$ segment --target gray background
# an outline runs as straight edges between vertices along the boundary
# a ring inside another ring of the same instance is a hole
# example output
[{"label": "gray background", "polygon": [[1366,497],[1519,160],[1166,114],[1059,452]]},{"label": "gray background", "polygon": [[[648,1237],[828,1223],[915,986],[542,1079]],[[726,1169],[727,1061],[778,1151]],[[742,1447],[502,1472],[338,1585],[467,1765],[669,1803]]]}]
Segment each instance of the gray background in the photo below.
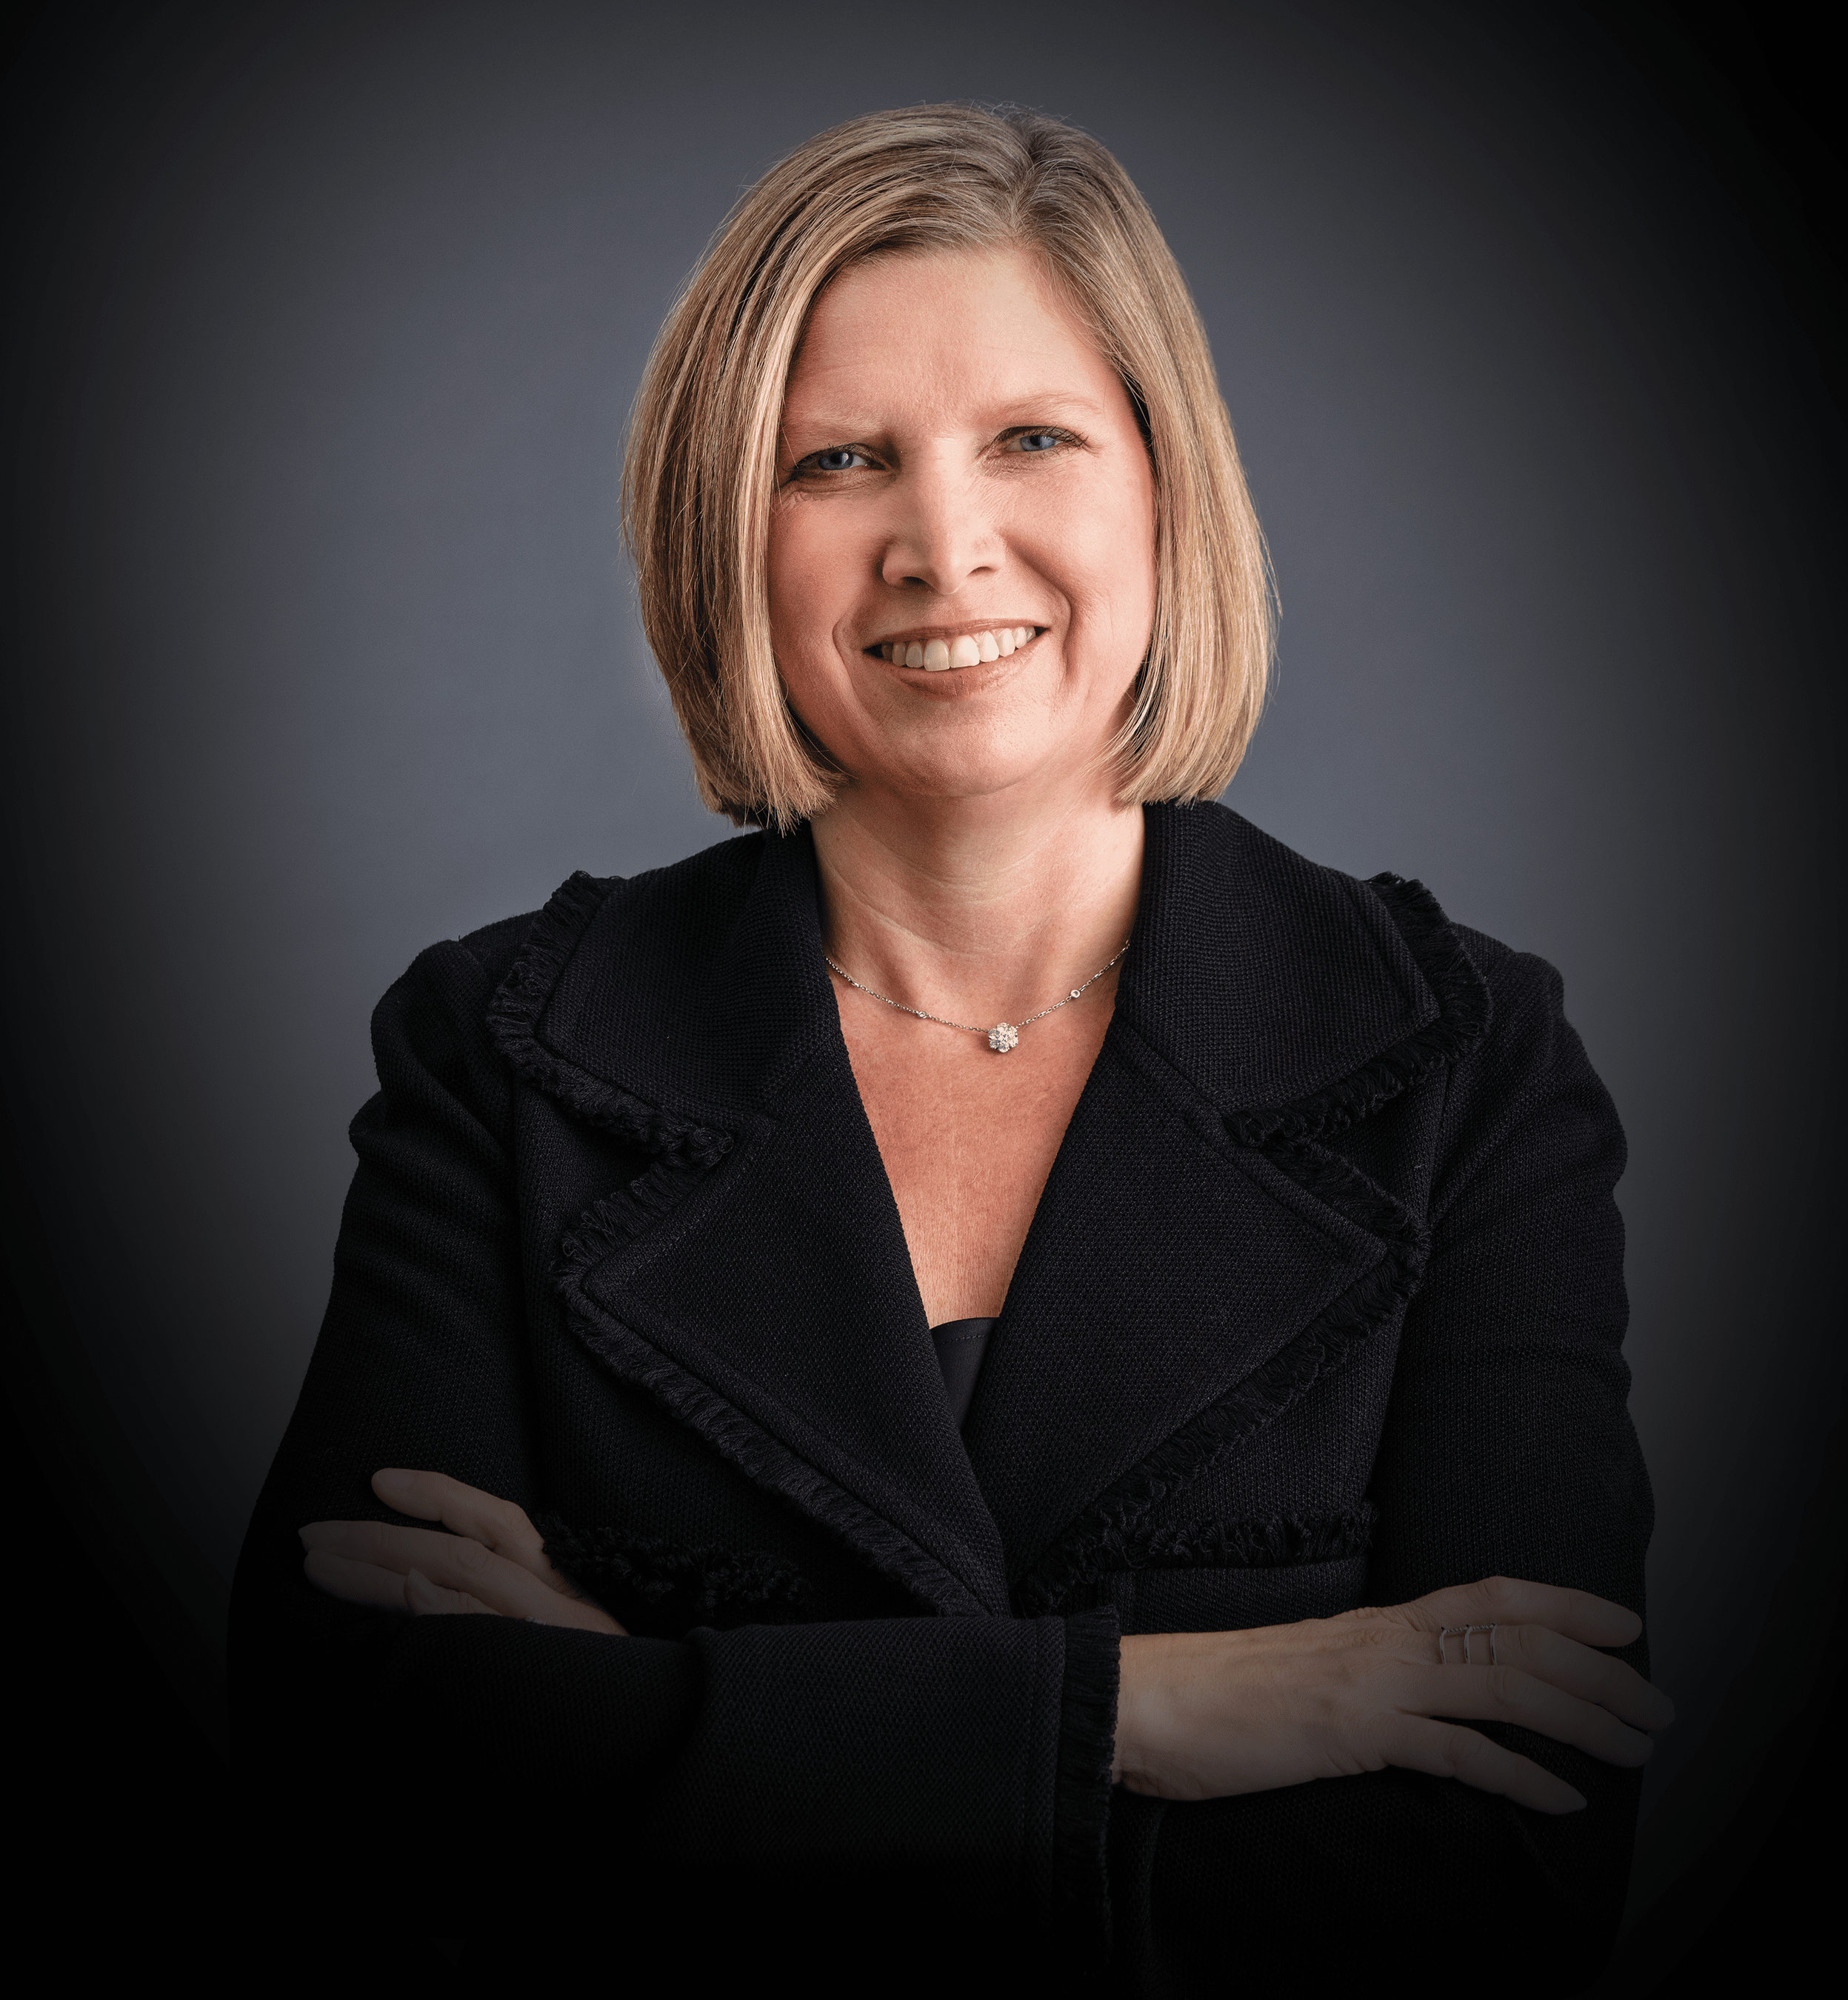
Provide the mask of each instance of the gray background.
[{"label": "gray background", "polygon": [[1111,145],[1147,195],[1197,290],[1273,554],[1284,612],[1278,693],[1228,802],[1318,861],[1422,877],[1454,916],[1550,957],[1629,1128],[1634,1406],[1659,1502],[1649,1582],[1656,1673],[1682,1710],[1649,1774],[1634,1910],[1643,1912],[1805,1736],[1839,1561],[1826,1440],[1842,1379],[1820,1278],[1836,733],[1823,552],[1837,530],[1801,194],[1711,50],[1661,48],[1579,16],[1386,6],[737,8],[377,2],[229,9],[154,50],[108,101],[79,109],[28,370],[20,668],[10,687],[15,1110],[30,1166],[15,1271],[47,1265],[19,1390],[54,1479],[148,1637],[208,1734],[221,1736],[223,1612],[241,1530],[314,1342],[349,1160],[344,1125],[371,1088],[366,1026],[372,1002],[424,943],[537,905],[573,866],[622,873],[670,861],[729,832],[701,811],[636,622],[615,505],[625,411],[663,311],[731,200],[783,148],[824,125],[881,106],[957,95],[1024,102],[1076,120]]}]

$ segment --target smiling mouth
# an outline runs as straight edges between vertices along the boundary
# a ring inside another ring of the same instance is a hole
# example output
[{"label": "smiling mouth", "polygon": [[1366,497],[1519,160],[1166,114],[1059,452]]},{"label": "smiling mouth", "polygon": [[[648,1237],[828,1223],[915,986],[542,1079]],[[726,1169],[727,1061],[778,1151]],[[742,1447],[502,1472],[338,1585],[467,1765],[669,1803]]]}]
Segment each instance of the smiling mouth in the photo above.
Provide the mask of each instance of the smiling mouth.
[{"label": "smiling mouth", "polygon": [[868,649],[894,665],[933,673],[962,668],[1007,657],[1030,642],[1044,628],[1027,624],[991,628],[947,639],[894,641]]}]

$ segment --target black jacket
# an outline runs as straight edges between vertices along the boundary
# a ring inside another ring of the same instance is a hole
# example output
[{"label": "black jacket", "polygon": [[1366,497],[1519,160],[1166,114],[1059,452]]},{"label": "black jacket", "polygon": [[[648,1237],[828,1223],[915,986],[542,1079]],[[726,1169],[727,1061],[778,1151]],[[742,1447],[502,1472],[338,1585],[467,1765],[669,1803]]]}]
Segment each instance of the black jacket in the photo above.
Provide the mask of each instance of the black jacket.
[{"label": "black jacket", "polygon": [[[1043,1194],[960,1435],[952,1421],[893,1198],[853,1080],[821,949],[811,840],[746,835],[632,881],[573,877],[544,911],[426,950],[380,1004],[373,1027],[380,1089],[352,1127],[360,1165],[344,1216],[326,1324],[245,1544],[233,1606],[234,1723],[242,1755],[271,1788],[342,1787],[373,1768],[352,1746],[580,1804],[618,1881],[695,1888],[695,1908],[779,1894],[811,1950],[855,1911],[911,1957],[978,1936],[1067,1958],[1124,1991],[1219,1991],[1231,1974],[1308,1981],[1384,1951],[1407,1968],[1567,1988],[1596,1971],[1622,1907],[1638,1779],[1546,1740],[1497,1731],[1586,1794],[1585,1813],[1551,1819],[1451,1783],[1395,1770],[1206,1804],[1163,1806],[1109,1787],[1118,1630],[1224,1630],[1322,1616],[1499,1573],[1582,1587],[1641,1609],[1651,1498],[1626,1405],[1618,1124],[1542,962],[1449,924],[1424,890],[1387,875],[1364,884],[1306,862],[1230,811],[1150,807],[1142,901],[1112,1022]],[[520,1502],[633,1633],[627,1642],[493,1618],[403,1620],[338,1604],[304,1582],[297,1528],[315,1518],[387,1518],[366,1483],[380,1465],[436,1468]]]}]

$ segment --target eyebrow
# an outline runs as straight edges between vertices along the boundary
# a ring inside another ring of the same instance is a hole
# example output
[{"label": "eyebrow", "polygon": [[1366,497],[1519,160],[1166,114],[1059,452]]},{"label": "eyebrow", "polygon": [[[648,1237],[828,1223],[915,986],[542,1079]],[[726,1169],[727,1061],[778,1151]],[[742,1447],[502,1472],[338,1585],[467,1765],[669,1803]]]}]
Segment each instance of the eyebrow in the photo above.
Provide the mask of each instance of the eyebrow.
[{"label": "eyebrow", "polygon": [[[1009,420],[1064,411],[1084,411],[1097,417],[1103,413],[1103,405],[1089,396],[1069,390],[1055,390],[1009,397],[988,408],[981,420],[981,428],[1009,428]],[[799,412],[802,426],[845,439],[869,439],[888,428],[884,419],[856,418],[825,409]],[[781,426],[787,430],[791,420],[791,412],[786,404]]]}]

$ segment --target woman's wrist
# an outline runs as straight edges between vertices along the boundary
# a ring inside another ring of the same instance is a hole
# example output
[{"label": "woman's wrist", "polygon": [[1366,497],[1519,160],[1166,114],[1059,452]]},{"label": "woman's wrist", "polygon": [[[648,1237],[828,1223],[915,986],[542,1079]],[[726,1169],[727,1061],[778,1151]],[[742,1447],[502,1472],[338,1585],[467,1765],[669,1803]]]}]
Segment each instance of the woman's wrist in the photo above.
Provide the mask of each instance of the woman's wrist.
[{"label": "woman's wrist", "polygon": [[1135,1736],[1133,1714],[1135,1702],[1135,1649],[1139,1643],[1135,1637],[1125,1636],[1120,1643],[1119,1688],[1110,1776],[1113,1786],[1124,1782]]},{"label": "woman's wrist", "polygon": [[1149,1790],[1148,1771],[1153,1734],[1152,1710],[1159,1704],[1162,1656],[1169,1646],[1169,1635],[1127,1635],[1120,1641],[1117,1722],[1111,1773],[1112,1783],[1124,1783],[1133,1790]]}]

